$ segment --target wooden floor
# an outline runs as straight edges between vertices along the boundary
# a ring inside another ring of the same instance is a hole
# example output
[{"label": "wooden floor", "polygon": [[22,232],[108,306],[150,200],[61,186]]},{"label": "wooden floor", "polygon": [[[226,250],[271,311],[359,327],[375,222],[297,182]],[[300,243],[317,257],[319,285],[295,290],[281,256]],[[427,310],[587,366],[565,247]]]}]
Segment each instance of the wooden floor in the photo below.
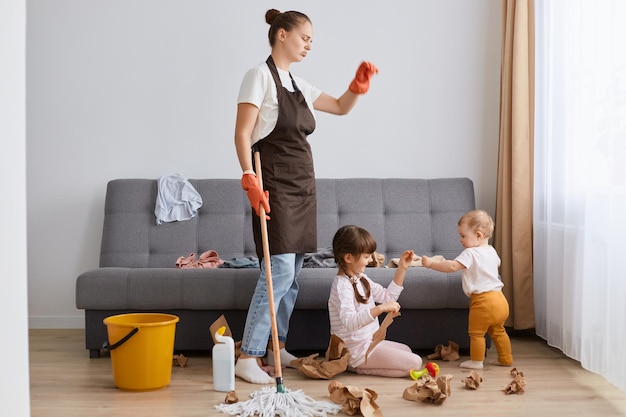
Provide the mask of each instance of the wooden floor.
[{"label": "wooden floor", "polygon": [[[477,390],[468,390],[461,381],[469,372],[458,368],[458,362],[437,361],[441,368],[441,374],[453,374],[451,395],[440,405],[403,400],[403,390],[414,383],[408,378],[384,378],[342,373],[333,378],[341,383],[371,389],[378,393],[377,403],[385,417],[417,415],[442,416],[572,416],[626,416],[626,395],[599,376],[583,370],[579,363],[566,357],[559,351],[548,346],[540,339],[530,335],[518,335],[511,338],[516,368],[524,373],[526,389],[524,394],[505,394],[503,390],[511,381],[510,368],[487,365],[481,373],[484,380]],[[146,392],[130,392],[117,389],[114,384],[110,356],[90,360],[85,349],[83,330],[30,330],[30,388],[32,417],[91,417],[96,416],[119,417],[180,417],[224,415],[213,407],[223,401],[225,394],[213,391],[210,357],[206,354],[189,352],[187,367],[173,367],[170,386],[159,390]],[[326,401],[328,381],[308,379],[294,369],[288,369],[283,373],[286,388],[293,390],[302,389],[304,393],[320,401]],[[261,387],[237,379],[236,390],[240,399],[246,400],[248,395]],[[488,351],[488,360],[496,355],[492,351]]]}]

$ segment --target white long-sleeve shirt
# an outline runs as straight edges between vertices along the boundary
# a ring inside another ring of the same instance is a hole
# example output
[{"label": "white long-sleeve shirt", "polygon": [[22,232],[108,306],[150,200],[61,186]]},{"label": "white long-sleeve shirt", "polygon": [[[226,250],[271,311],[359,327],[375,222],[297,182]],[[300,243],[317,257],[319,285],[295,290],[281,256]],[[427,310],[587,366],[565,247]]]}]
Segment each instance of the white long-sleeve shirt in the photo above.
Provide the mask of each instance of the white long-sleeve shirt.
[{"label": "white long-sleeve shirt", "polygon": [[[341,338],[349,352],[348,365],[355,368],[365,362],[365,354],[370,345],[373,335],[380,327],[378,319],[371,316],[370,310],[378,303],[383,303],[397,300],[403,289],[392,281],[387,288],[373,281],[363,274],[365,278],[369,281],[371,294],[366,304],[359,303],[356,299],[351,281],[345,276],[335,276],[331,289],[328,304],[331,333]],[[366,295],[362,283],[357,278],[357,288],[361,295]]]}]

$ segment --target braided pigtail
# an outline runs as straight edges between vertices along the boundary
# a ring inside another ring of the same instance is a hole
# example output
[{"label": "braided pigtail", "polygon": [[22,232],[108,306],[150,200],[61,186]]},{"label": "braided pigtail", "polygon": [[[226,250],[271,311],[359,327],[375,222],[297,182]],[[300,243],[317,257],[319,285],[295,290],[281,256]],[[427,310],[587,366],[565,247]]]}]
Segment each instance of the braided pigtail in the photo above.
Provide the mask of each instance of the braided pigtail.
[{"label": "braided pigtail", "polygon": [[[346,267],[345,256],[350,255],[357,257],[363,254],[371,254],[375,252],[376,248],[376,242],[372,235],[366,230],[360,227],[353,225],[347,225],[340,228],[335,234],[333,241],[333,252],[335,260],[341,270],[351,282],[353,287],[356,300],[360,303],[364,304],[368,302],[371,294],[371,289],[369,281],[363,276],[350,276]],[[365,292],[364,295],[359,292],[357,286],[357,280],[360,280]]]},{"label": "braided pigtail", "polygon": [[364,277],[360,277],[360,281],[365,291],[365,295],[361,295],[357,287],[356,280],[352,280],[350,277],[354,291],[355,297],[358,302],[362,304],[366,304],[370,298],[371,292],[371,288],[368,280]]}]

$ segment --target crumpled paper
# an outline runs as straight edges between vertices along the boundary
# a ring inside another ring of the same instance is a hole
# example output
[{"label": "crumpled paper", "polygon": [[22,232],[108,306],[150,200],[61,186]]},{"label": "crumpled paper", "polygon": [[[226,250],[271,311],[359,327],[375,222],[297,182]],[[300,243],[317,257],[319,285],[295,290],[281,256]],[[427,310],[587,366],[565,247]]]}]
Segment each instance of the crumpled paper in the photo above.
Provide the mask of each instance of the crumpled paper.
[{"label": "crumpled paper", "polygon": [[176,365],[180,367],[185,367],[187,366],[188,358],[181,354],[176,354],[174,355],[173,356],[173,365]]},{"label": "crumpled paper", "polygon": [[[306,376],[316,379],[331,379],[339,373],[343,372],[347,369],[348,361],[348,350],[345,346],[343,340],[334,334],[331,337],[328,348],[325,355],[325,360],[317,360],[318,354],[313,354],[307,357],[297,359],[291,362],[291,365],[295,367]],[[382,340],[385,340],[387,329],[392,323],[394,318],[400,315],[400,312],[390,312],[386,314],[384,319],[377,331],[373,334],[371,343],[365,355],[365,363],[369,354]]]},{"label": "crumpled paper", "polygon": [[297,368],[301,373],[310,378],[319,379],[331,379],[337,374],[343,372],[347,369],[348,359],[348,351],[342,339],[333,334],[331,338],[323,360],[317,360],[318,354],[316,353],[306,357],[297,359],[292,361],[291,365]]},{"label": "crumpled paper", "polygon": [[482,381],[483,383],[483,379],[481,375],[476,371],[471,371],[467,378],[463,378],[461,382],[464,383],[466,388],[476,390],[479,386]]},{"label": "crumpled paper", "polygon": [[403,393],[403,398],[406,400],[420,402],[430,402],[438,405],[442,404],[445,399],[451,395],[450,381],[453,377],[453,375],[448,374],[439,376],[436,380],[431,375],[425,375],[410,386],[405,389]]},{"label": "crumpled paper", "polygon": [[234,390],[227,392],[224,402],[226,404],[233,404],[238,402],[239,400],[235,390]]},{"label": "crumpled paper", "polygon": [[[413,255],[413,258],[411,264],[410,262],[410,267],[422,267],[421,256],[417,255]],[[387,267],[392,268],[397,268],[399,263],[400,258],[392,258],[387,265]],[[442,261],[446,259],[442,256],[440,255],[436,255],[431,257],[432,260],[437,261]]]},{"label": "crumpled paper", "polygon": [[372,255],[372,261],[371,261],[366,265],[369,267],[382,267],[384,264],[385,260],[385,256],[382,254],[375,252]]},{"label": "crumpled paper", "polygon": [[349,415],[354,415],[360,413],[365,417],[383,417],[383,414],[378,405],[375,401],[378,396],[376,392],[368,388],[363,389],[352,385],[344,385],[340,382],[336,381],[332,381],[328,387],[330,400],[343,407],[343,412]]},{"label": "crumpled paper", "polygon": [[460,358],[459,351],[459,345],[453,341],[449,341],[449,343],[446,347],[442,344],[436,345],[434,353],[427,356],[428,359],[441,359],[445,361],[455,361]]},{"label": "crumpled paper", "polygon": [[526,384],[524,377],[523,372],[519,371],[514,367],[510,372],[513,377],[513,379],[509,385],[504,388],[504,392],[508,395],[514,393],[523,394]]},{"label": "crumpled paper", "polygon": [[372,337],[372,341],[366,352],[365,357],[365,364],[367,361],[369,354],[381,341],[385,340],[386,336],[387,329],[392,323],[394,318],[399,316],[402,314],[398,311],[396,312],[388,312],[385,317],[379,328],[375,331]]}]

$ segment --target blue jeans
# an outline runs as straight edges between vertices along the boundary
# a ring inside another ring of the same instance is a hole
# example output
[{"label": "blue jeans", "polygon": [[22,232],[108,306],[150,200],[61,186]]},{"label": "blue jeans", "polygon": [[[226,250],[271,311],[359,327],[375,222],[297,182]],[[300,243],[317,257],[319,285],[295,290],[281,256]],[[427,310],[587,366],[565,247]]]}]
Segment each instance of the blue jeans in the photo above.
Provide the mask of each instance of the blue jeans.
[{"label": "blue jeans", "polygon": [[[294,308],[298,292],[297,276],[303,266],[304,254],[280,254],[270,256],[272,283],[279,341],[285,342],[289,327],[289,321]],[[267,294],[266,270],[264,260],[260,260],[261,272],[249,307],[242,341],[241,352],[251,356],[265,356],[267,345],[271,335],[271,323],[269,309],[269,300]]]}]

